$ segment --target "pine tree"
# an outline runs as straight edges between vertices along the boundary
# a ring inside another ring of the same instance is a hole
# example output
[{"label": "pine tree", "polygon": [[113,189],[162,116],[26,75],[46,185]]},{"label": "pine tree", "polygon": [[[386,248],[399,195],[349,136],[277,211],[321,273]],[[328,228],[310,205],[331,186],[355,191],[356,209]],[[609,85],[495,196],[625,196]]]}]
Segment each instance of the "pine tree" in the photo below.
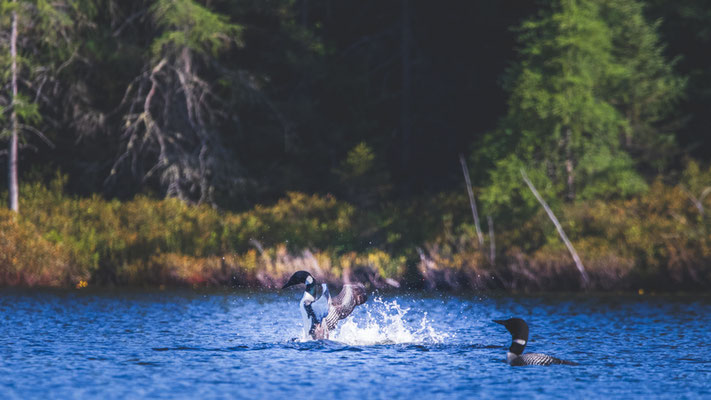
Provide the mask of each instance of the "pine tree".
[{"label": "pine tree", "polygon": [[532,171],[530,175],[542,185],[547,178],[553,185],[545,185],[556,198],[561,195],[569,201],[580,198],[623,196],[644,190],[646,185],[636,170],[624,138],[631,138],[629,143],[640,143],[655,135],[660,140],[664,140],[654,126],[662,117],[662,111],[679,95],[682,81],[672,75],[670,65],[664,60],[653,25],[646,23],[641,14],[641,6],[633,0],[621,2],[602,0],[560,0],[519,28],[520,63],[509,71],[506,78],[507,87],[510,92],[509,111],[498,132],[489,136],[485,144],[500,155],[491,176],[492,182],[484,197],[492,205],[500,203],[511,196],[503,194],[512,191],[525,191],[518,177],[518,169],[522,167]]},{"label": "pine tree", "polygon": [[620,73],[610,84],[609,101],[621,112],[628,122],[628,128],[624,134],[624,148],[639,161],[659,171],[667,164],[670,157],[677,154],[674,135],[669,128],[675,125],[674,117],[675,105],[683,95],[687,80],[675,75],[673,69],[675,62],[668,62],[663,55],[665,48],[661,43],[657,32],[661,21],[650,23],[645,19],[643,3],[637,0],[606,0],[601,2],[601,15],[611,29],[613,40],[613,58],[622,67]]}]

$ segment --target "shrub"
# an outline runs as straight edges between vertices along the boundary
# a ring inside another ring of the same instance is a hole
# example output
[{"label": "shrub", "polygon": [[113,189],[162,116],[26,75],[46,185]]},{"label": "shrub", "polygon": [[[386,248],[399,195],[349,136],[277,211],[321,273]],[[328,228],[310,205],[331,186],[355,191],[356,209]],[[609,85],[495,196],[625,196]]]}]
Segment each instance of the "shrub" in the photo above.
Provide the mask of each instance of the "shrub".
[{"label": "shrub", "polygon": [[41,286],[55,286],[70,285],[84,279],[88,279],[88,274],[84,271],[73,269],[69,255],[62,247],[43,238],[34,225],[25,221],[18,220],[12,211],[0,210],[0,285]]}]

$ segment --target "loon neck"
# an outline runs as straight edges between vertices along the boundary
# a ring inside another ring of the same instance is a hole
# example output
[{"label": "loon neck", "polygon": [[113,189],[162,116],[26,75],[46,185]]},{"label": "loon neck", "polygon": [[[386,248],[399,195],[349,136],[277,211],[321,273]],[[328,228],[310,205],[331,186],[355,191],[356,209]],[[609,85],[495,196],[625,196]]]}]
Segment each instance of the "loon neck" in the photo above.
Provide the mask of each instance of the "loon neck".
[{"label": "loon neck", "polygon": [[323,293],[325,285],[316,283],[317,282],[314,282],[306,284],[304,297],[310,296],[310,301],[314,301],[319,299]]},{"label": "loon neck", "polygon": [[509,349],[509,353],[518,356],[520,356],[523,352],[527,343],[527,339],[521,338],[513,338],[512,343]]}]

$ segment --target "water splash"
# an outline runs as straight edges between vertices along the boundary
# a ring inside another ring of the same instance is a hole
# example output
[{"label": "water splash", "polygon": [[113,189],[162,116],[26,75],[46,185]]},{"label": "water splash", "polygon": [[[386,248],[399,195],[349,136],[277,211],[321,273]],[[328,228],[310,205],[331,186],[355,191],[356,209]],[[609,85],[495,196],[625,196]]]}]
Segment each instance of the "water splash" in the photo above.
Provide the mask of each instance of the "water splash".
[{"label": "water splash", "polygon": [[331,340],[351,345],[403,344],[416,344],[420,343],[439,344],[451,336],[446,333],[437,331],[427,317],[426,311],[418,323],[408,323],[413,318],[405,317],[410,309],[401,307],[396,300],[390,301],[384,301],[380,298],[374,298],[372,303],[366,306],[367,312],[365,321],[356,322],[352,315],[340,323],[340,327],[331,333]]}]

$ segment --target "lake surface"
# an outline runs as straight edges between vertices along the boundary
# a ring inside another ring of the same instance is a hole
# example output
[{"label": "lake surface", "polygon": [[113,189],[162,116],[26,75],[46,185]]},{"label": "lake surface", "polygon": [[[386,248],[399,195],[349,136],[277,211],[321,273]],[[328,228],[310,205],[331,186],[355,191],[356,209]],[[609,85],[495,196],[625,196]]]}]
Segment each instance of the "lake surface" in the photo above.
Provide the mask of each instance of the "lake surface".
[{"label": "lake surface", "polygon": [[[182,291],[149,292],[105,291],[25,291],[2,289],[0,293],[0,399],[62,398],[300,398],[492,398],[496,397],[663,398],[711,398],[711,297],[673,296],[556,295],[536,296],[467,296],[371,293],[369,301],[354,312],[327,341],[294,341],[300,334],[299,291],[265,292],[232,291],[205,293]],[[541,352],[578,362],[581,366],[509,367],[504,360],[511,338],[505,328],[490,321],[514,316],[527,320],[532,331],[526,352]]]}]

